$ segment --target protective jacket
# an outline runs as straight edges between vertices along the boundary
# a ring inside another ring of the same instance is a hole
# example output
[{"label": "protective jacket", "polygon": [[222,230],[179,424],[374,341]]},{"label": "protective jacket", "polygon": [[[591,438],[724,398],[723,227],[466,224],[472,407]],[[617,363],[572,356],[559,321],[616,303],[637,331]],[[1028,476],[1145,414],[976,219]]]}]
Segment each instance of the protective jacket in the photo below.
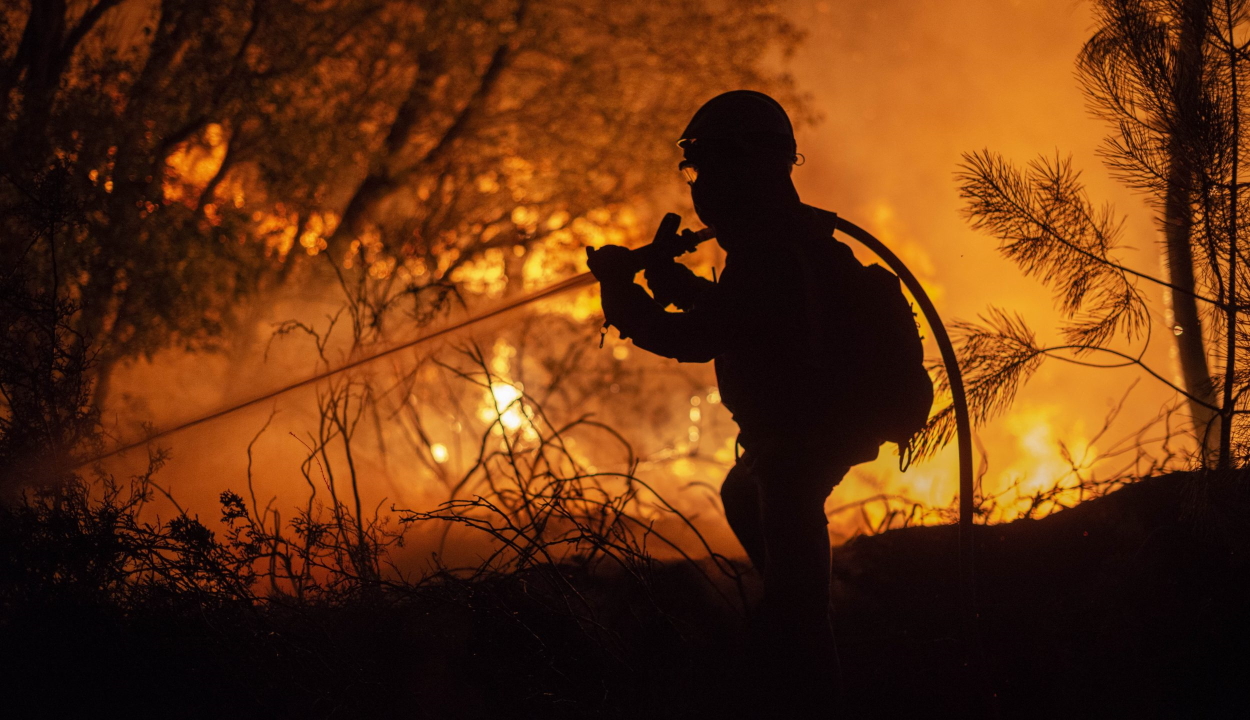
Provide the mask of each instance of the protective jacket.
[{"label": "protective jacket", "polygon": [[[606,320],[642,349],[683,362],[714,362],[721,397],[741,428],[743,445],[820,437],[840,445],[838,452],[852,464],[876,458],[880,441],[856,431],[854,378],[839,372],[835,348],[828,343],[830,306],[838,303],[839,278],[859,265],[848,246],[831,239],[835,215],[797,203],[772,217],[764,230],[741,232],[730,242],[721,234],[727,261],[718,283],[698,277],[676,261],[645,269],[654,298],[633,282],[605,283],[602,287],[602,302]],[[671,303],[684,312],[665,311]]]}]

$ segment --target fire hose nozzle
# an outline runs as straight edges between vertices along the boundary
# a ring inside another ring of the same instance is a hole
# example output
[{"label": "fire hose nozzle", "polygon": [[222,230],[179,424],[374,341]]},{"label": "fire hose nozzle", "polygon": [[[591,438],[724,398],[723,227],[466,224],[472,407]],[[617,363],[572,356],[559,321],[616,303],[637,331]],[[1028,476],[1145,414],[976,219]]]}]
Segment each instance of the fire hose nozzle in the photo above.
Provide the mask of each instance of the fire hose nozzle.
[{"label": "fire hose nozzle", "polygon": [[654,238],[650,244],[634,249],[632,252],[640,269],[654,262],[672,259],[695,250],[702,243],[716,236],[714,227],[706,227],[696,231],[692,230],[678,231],[682,218],[674,213],[668,213],[662,220]]}]

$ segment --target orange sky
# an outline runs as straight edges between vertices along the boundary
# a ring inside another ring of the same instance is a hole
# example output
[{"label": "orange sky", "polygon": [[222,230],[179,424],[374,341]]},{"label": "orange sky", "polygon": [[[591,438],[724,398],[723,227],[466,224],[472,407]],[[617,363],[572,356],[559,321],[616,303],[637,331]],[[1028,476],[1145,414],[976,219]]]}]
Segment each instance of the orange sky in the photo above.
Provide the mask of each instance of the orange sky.
[{"label": "orange sky", "polygon": [[[1022,312],[1043,341],[1056,338],[1049,292],[996,254],[994,239],[972,231],[960,214],[961,205],[953,175],[963,152],[988,148],[1021,165],[1042,154],[1072,155],[1095,202],[1112,202],[1126,219],[1124,242],[1136,249],[1122,256],[1132,268],[1159,274],[1158,235],[1144,200],[1111,180],[1095,153],[1106,128],[1088,114],[1074,75],[1074,61],[1093,24],[1088,3],[1065,0],[843,0],[795,3],[794,17],[810,34],[791,66],[800,86],[811,92],[823,122],[799,131],[799,149],[808,160],[794,175],[804,201],[838,211],[882,237],[936,290],[935,299],[945,320],[972,319],[991,304]],[[1108,408],[1141,373],[1133,370],[1088,370],[1049,360],[1020,396],[1012,412],[980,431],[989,455],[988,487],[1007,484],[1015,476],[1040,482],[1059,468],[1057,439],[1078,443],[1100,428]],[[1123,415],[1105,440],[1118,439],[1156,413],[1171,393],[1146,377],[1137,385]],[[937,503],[954,491],[950,456],[889,483]],[[1163,300],[1153,287],[1155,339],[1147,360],[1167,376],[1173,374]],[[853,494],[850,481],[838,492]]]}]

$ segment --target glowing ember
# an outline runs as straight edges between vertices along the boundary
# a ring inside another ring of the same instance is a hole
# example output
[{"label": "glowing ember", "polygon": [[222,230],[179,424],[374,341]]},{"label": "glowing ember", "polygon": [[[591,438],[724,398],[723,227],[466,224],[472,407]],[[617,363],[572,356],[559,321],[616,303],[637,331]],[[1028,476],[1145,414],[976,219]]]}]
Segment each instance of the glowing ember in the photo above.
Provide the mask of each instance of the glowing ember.
[{"label": "glowing ember", "polygon": [[448,462],[449,457],[449,452],[447,446],[441,443],[435,443],[430,448],[431,455],[435,462],[440,464]]}]

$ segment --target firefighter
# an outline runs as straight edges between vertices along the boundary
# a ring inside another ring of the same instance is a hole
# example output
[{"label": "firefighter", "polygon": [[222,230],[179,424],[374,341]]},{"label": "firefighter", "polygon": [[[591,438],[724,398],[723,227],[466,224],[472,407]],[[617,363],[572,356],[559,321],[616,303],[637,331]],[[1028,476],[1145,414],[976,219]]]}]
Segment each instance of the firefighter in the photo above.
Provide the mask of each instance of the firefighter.
[{"label": "firefighter", "polygon": [[[605,320],[642,349],[683,362],[714,362],[720,396],[739,426],[742,454],[720,488],[727,520],[763,580],[764,591],[755,626],[775,652],[813,667],[832,667],[835,657],[829,620],[830,546],[823,503],[853,465],[876,458],[881,441],[855,424],[856,408],[847,398],[856,380],[831,371],[828,319],[841,269],[854,262],[847,247],[830,239],[836,217],[802,204],[790,176],[798,157],[791,122],[781,105],[763,93],[741,90],[718,95],[698,110],[681,136],[682,163],[698,218],[713,229],[727,256],[719,282],[703,279],[661,252],[639,267],[642,254],[615,245],[588,251],[588,266],[600,282]],[[662,223],[653,246],[674,242],[675,223]],[[642,269],[654,297],[633,281]],[[666,311],[671,303],[682,312]]]}]

